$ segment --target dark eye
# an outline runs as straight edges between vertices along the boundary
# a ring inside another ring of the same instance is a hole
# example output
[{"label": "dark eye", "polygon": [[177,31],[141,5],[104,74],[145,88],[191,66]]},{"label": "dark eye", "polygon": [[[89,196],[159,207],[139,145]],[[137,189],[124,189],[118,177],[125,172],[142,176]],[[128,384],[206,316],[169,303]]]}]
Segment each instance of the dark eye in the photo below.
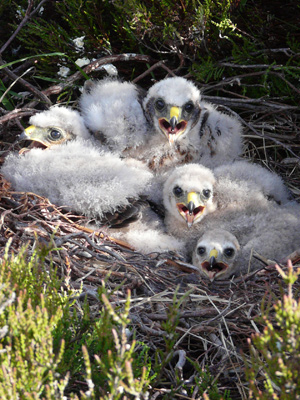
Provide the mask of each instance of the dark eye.
[{"label": "dark eye", "polygon": [[224,251],[224,253],[226,257],[231,257],[233,256],[235,252],[233,248],[225,248]]},{"label": "dark eye", "polygon": [[179,197],[183,192],[183,191],[179,186],[175,186],[177,187],[174,187],[173,192],[176,197]]},{"label": "dark eye", "polygon": [[164,106],[165,108],[165,104],[164,100],[160,99],[157,99],[155,103],[155,108],[160,111],[163,110]]},{"label": "dark eye", "polygon": [[189,102],[185,104],[184,108],[185,112],[190,113],[192,112],[194,108],[194,104],[191,102]]},{"label": "dark eye", "polygon": [[197,253],[200,255],[202,255],[206,252],[206,248],[204,247],[198,247],[197,249]]},{"label": "dark eye", "polygon": [[211,193],[212,192],[208,189],[204,189],[202,192],[204,197],[208,199],[210,197]]},{"label": "dark eye", "polygon": [[61,138],[61,132],[59,130],[55,129],[51,129],[50,134],[51,139],[53,140],[57,140]]}]

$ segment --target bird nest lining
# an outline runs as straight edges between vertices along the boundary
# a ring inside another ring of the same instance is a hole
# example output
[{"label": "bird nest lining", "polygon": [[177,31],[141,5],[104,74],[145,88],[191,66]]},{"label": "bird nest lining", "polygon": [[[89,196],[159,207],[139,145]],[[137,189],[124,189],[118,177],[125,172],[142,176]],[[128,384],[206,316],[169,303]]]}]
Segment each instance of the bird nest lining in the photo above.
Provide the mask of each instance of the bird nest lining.
[{"label": "bird nest lining", "polygon": [[[98,297],[98,287],[104,283],[111,293],[110,301],[113,306],[122,306],[126,301],[129,288],[131,292],[131,307],[130,312],[131,328],[136,332],[136,339],[148,345],[151,351],[165,346],[164,337],[168,335],[164,328],[164,323],[169,317],[168,311],[176,293],[177,298],[186,297],[179,309],[179,322],[176,328],[178,338],[175,347],[174,359],[166,370],[166,384],[163,391],[176,382],[175,372],[179,371],[185,381],[191,383],[194,372],[186,358],[196,361],[204,368],[208,365],[212,375],[218,378],[218,382],[222,387],[230,388],[231,398],[239,398],[244,391],[243,375],[244,361],[241,351],[248,357],[249,347],[246,340],[254,333],[260,331],[262,327],[256,318],[261,315],[261,299],[273,299],[280,296],[282,282],[274,266],[264,267],[259,271],[229,281],[207,282],[193,268],[182,261],[179,255],[171,252],[145,255],[136,252],[124,243],[107,236],[104,231],[86,228],[83,224],[88,222],[84,217],[68,213],[52,204],[47,199],[32,193],[14,192],[9,183],[1,176],[1,220],[0,253],[4,255],[6,243],[10,239],[10,252],[18,253],[24,244],[28,245],[29,256],[38,243],[54,248],[46,260],[48,266],[52,263],[64,281],[68,279],[69,286],[82,291],[77,304],[84,298],[89,302],[92,314],[96,319],[101,311],[102,305]],[[300,255],[296,252],[293,256],[295,262],[299,262]],[[294,286],[295,290],[299,290],[299,281]]]}]

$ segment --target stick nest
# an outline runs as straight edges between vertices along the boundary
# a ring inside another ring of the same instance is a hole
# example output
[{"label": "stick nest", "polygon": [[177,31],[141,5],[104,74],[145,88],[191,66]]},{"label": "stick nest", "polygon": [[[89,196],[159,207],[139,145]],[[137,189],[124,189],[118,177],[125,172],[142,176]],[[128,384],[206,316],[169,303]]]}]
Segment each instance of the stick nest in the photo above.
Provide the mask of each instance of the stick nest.
[{"label": "stick nest", "polygon": [[[68,279],[69,285],[76,289],[82,287],[82,297],[87,298],[91,311],[96,319],[103,304],[99,301],[97,288],[104,283],[112,293],[110,300],[116,306],[124,304],[129,288],[131,292],[131,324],[136,333],[136,339],[148,345],[151,349],[164,348],[166,334],[163,325],[167,318],[167,312],[177,289],[177,299],[188,292],[186,299],[180,308],[180,320],[176,330],[178,337],[174,359],[165,372],[165,388],[157,388],[153,399],[176,383],[175,371],[179,371],[188,386],[195,372],[186,358],[197,361],[203,368],[207,367],[220,385],[220,390],[230,389],[231,398],[247,398],[244,373],[244,357],[249,357],[249,346],[246,339],[263,328],[256,318],[261,315],[261,303],[264,298],[272,304],[281,293],[282,281],[274,266],[263,267],[260,271],[225,282],[220,281],[211,283],[202,279],[192,266],[186,265],[176,253],[141,255],[123,243],[107,236],[104,229],[94,231],[86,228],[87,221],[85,217],[71,214],[49,202],[49,200],[32,193],[15,192],[4,178],[0,176],[0,195],[1,219],[0,252],[3,257],[7,240],[11,239],[10,252],[18,253],[24,244],[28,244],[29,256],[38,243],[53,248],[48,264],[53,263],[62,279]],[[218,104],[220,110],[237,115],[243,124],[246,145],[244,157],[261,164],[281,175],[297,200],[300,195],[299,155],[300,141],[300,115],[299,108],[274,99],[255,99],[243,98],[231,92],[229,97],[226,88],[232,83],[226,81],[217,84],[219,93],[224,89],[226,97],[209,96],[216,88],[214,84],[202,86],[203,99]],[[22,128],[20,120],[37,112],[37,99],[10,112],[3,112],[1,116],[3,141],[1,147],[1,162],[10,151],[19,147],[13,143]],[[39,97],[57,94],[80,78],[81,74],[75,74],[62,85],[53,86],[41,92]],[[113,61],[104,57],[86,68],[85,72],[89,73],[100,64]],[[170,76],[175,74],[160,62],[149,68],[148,74],[155,68],[163,68]],[[299,263],[300,255],[297,251],[291,257],[294,264]],[[150,62],[149,58],[134,61]],[[293,288],[299,290],[298,281]]]}]

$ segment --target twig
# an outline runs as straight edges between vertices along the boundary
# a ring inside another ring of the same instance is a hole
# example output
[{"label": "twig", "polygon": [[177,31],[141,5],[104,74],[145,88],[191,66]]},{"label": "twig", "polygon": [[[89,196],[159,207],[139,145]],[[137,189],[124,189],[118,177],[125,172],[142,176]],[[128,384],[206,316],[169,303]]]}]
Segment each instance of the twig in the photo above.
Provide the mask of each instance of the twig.
[{"label": "twig", "polygon": [[[222,62],[218,64],[221,66],[224,66],[233,68],[250,69],[256,69],[254,68],[263,69],[277,69],[281,70],[283,67],[280,65],[261,64],[251,64],[247,65],[232,63],[226,62]],[[293,69],[300,70],[300,67],[297,67],[293,66]]]},{"label": "twig", "polygon": [[225,105],[224,104],[231,106],[253,110],[258,111],[258,105],[265,108],[267,107],[272,109],[281,110],[299,110],[299,107],[267,101],[266,102],[263,98],[259,99],[235,99],[223,97],[215,96],[204,96],[203,94],[202,99],[208,101],[212,103]]},{"label": "twig", "polygon": [[[151,57],[144,55],[128,53],[123,54],[106,56],[92,62],[87,66],[83,69],[84,73],[89,74],[101,66],[115,62],[126,61],[131,61],[150,62],[152,61]],[[66,81],[59,83],[61,84],[54,85],[43,91],[43,94],[47,96],[53,94],[58,94],[67,87],[72,85],[78,80],[83,77],[81,71],[78,71],[65,80]]]},{"label": "twig", "polygon": [[42,0],[37,6],[30,14],[30,12],[33,6],[34,0],[28,0],[28,6],[23,19],[19,25],[16,30],[3,46],[2,46],[0,50],[0,54],[2,54],[10,44],[15,38],[18,34],[19,32],[28,21],[28,20],[32,18],[32,17],[40,8],[47,0]]},{"label": "twig", "polygon": [[[19,83],[27,89],[37,97],[44,103],[49,106],[52,104],[50,100],[44,93],[40,91],[34,86],[22,78],[18,76],[7,67],[6,67],[1,70],[10,78],[10,79],[15,81],[19,81]],[[4,65],[1,55],[0,56],[0,65]]]},{"label": "twig", "polygon": [[134,83],[138,82],[146,76],[150,74],[153,70],[159,67],[163,67],[162,66],[165,62],[166,61],[162,60],[153,65],[144,72],[134,79],[133,80]]},{"label": "twig", "polygon": [[31,108],[22,108],[18,109],[14,109],[13,111],[9,112],[5,115],[1,117],[0,118],[0,124],[7,122],[14,119],[19,119],[23,117],[34,115],[37,111],[35,109]]},{"label": "twig", "polygon": [[177,356],[178,356],[178,361],[175,366],[175,370],[177,370],[179,374],[180,379],[183,380],[183,371],[182,371],[184,366],[186,362],[186,352],[183,350],[178,350],[174,352],[173,357],[173,358]]},{"label": "twig", "polygon": [[232,114],[236,116],[237,120],[238,118],[242,123],[242,124],[246,126],[252,131],[259,137],[265,139],[271,140],[272,141],[281,147],[282,147],[289,151],[292,155],[298,159],[300,159],[300,156],[293,152],[290,147],[284,144],[275,138],[269,135],[262,134],[255,129],[252,125],[248,123],[243,119],[235,112],[223,105],[222,107],[228,111]]}]

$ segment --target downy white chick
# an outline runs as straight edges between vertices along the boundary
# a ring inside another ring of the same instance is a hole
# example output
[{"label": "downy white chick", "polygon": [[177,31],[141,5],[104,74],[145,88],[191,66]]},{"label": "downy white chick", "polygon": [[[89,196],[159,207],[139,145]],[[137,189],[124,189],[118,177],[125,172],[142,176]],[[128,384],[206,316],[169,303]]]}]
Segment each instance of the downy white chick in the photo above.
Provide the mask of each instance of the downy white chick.
[{"label": "downy white chick", "polygon": [[[247,270],[252,251],[254,250],[266,257],[280,259],[300,247],[300,205],[288,200],[288,192],[281,178],[260,166],[241,161],[232,164],[217,168],[214,173],[205,167],[195,164],[178,167],[171,173],[164,187],[164,202],[166,209],[166,225],[169,232],[185,241],[187,253],[193,253],[193,262],[199,269],[201,273],[211,279],[226,279],[233,274],[237,275]],[[255,259],[251,259],[251,270],[258,268],[260,264]],[[196,248],[194,243],[199,239]],[[202,248],[197,252],[198,246]]]},{"label": "downy white chick", "polygon": [[10,181],[16,190],[31,192],[47,197],[50,201],[59,206],[65,206],[69,209],[95,219],[108,223],[114,216],[133,206],[134,200],[138,201],[151,177],[151,173],[145,169],[129,166],[117,156],[95,148],[93,142],[85,142],[77,139],[58,146],[54,146],[47,150],[36,148],[22,155],[10,154],[6,159],[1,171],[5,178]]},{"label": "downy white chick", "polygon": [[236,118],[219,112],[210,104],[202,101],[200,92],[192,82],[180,77],[165,78],[151,86],[143,100],[141,92],[134,84],[117,80],[105,79],[95,84],[89,84],[80,99],[80,108],[86,124],[90,130],[113,150],[120,152],[124,156],[134,157],[144,162],[156,173],[161,173],[177,165],[193,162],[199,162],[208,166],[215,166],[223,164],[239,157],[242,152],[242,127]]},{"label": "downy white chick", "polygon": [[192,255],[192,264],[198,268],[201,275],[212,280],[220,278],[221,279],[227,279],[239,270],[240,270],[239,266],[236,260],[241,250],[240,245],[236,237],[228,231],[221,229],[214,229],[206,232],[199,238]]},{"label": "downy white chick", "polygon": [[[16,190],[33,192],[46,197],[53,203],[96,220],[97,225],[105,225],[109,233],[126,240],[138,250],[142,252],[176,250],[180,247],[180,241],[165,233],[161,220],[150,208],[144,199],[144,194],[153,174],[141,163],[134,159],[123,160],[117,155],[100,149],[98,144],[89,134],[82,122],[82,118],[78,112],[64,107],[56,107],[30,118],[30,122],[35,124],[26,129],[22,136],[23,139],[29,139],[43,148],[33,148],[22,155],[12,153],[6,159],[1,171],[6,178],[10,181]],[[114,227],[109,230],[110,225]]]},{"label": "downy white chick", "polygon": [[242,127],[238,120],[231,116],[221,113],[215,109],[213,105],[202,101],[200,92],[192,82],[180,77],[173,77],[164,79],[154,84],[148,91],[143,103],[145,114],[150,126],[149,131],[149,137],[146,144],[140,153],[143,160],[147,160],[148,165],[155,171],[162,171],[177,165],[193,162],[199,162],[206,166],[212,167],[223,164],[239,157],[242,152]]},{"label": "downy white chick", "polygon": [[145,142],[146,138],[147,124],[141,104],[141,94],[140,90],[135,84],[110,78],[106,78],[99,81],[87,81],[85,85],[83,93],[80,98],[79,104],[82,116],[86,125],[91,131],[95,137],[112,150],[121,154],[128,149],[134,149]]},{"label": "downy white chick", "polygon": [[35,147],[48,148],[54,145],[59,145],[67,141],[76,139],[91,140],[92,138],[84,123],[84,122],[79,113],[75,110],[65,107],[60,107],[54,106],[48,110],[31,116],[29,122],[31,125],[23,131],[19,138],[19,141],[26,140],[32,140],[33,142],[30,148]]},{"label": "downy white chick", "polygon": [[300,205],[296,203],[290,203],[280,207],[277,205],[272,204],[269,209],[251,216],[251,220],[247,230],[243,225],[239,226],[238,218],[224,225],[227,231],[215,225],[205,230],[198,240],[192,254],[192,259],[193,265],[197,267],[201,275],[212,280],[217,279],[227,279],[234,275],[237,276],[241,274],[254,271],[262,267],[262,263],[253,256],[254,251],[268,260],[279,262],[287,257],[293,252],[300,249]]},{"label": "downy white chick", "polygon": [[199,164],[191,164],[175,168],[164,184],[163,199],[166,212],[165,222],[168,232],[178,237],[194,238],[195,234],[199,235],[208,224],[223,225],[229,221],[239,218],[239,225],[244,225],[246,230],[252,215],[262,210],[267,210],[274,204],[288,202],[288,192],[283,182],[276,174],[272,173],[260,166],[240,161],[215,169],[215,172]]}]

